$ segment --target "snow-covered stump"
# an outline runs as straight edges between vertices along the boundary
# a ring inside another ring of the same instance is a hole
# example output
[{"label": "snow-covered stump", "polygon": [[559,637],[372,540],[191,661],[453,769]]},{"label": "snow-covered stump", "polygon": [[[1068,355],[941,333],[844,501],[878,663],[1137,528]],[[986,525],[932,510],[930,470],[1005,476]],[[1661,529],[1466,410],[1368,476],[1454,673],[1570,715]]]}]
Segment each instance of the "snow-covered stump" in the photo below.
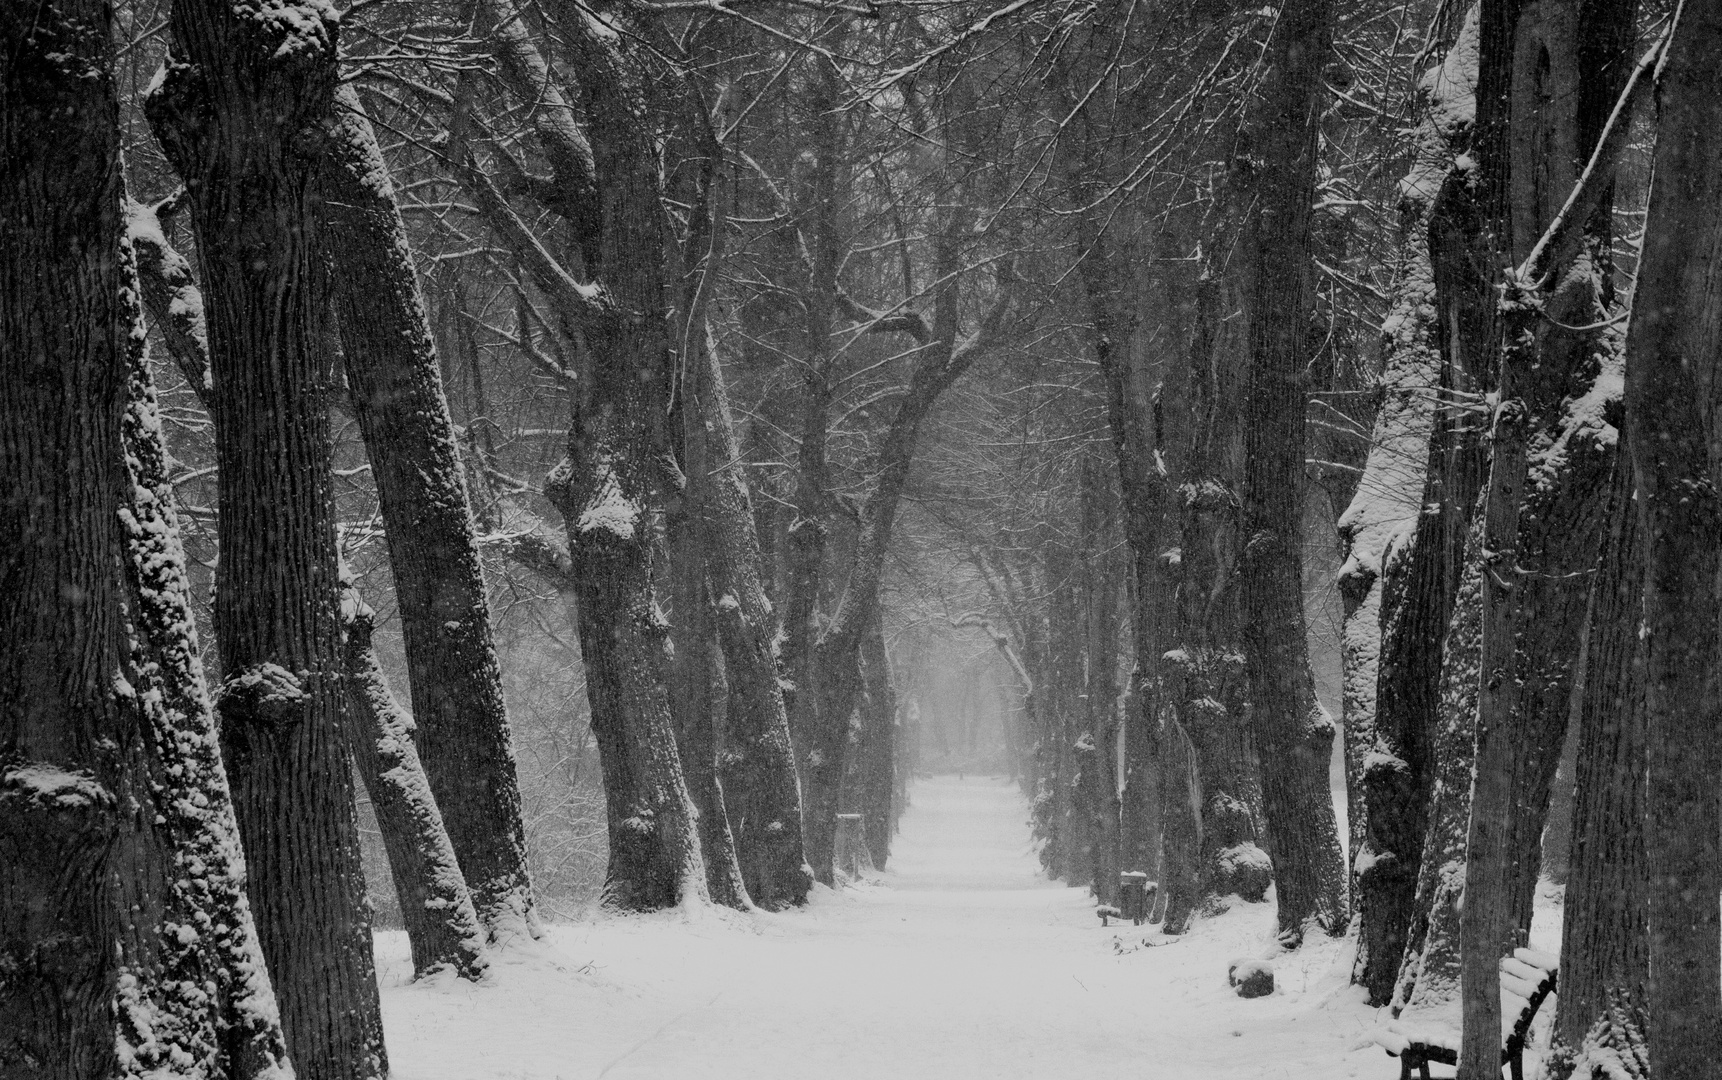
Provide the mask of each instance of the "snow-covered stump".
[{"label": "snow-covered stump", "polygon": [[1275,991],[1275,973],[1272,964],[1265,961],[1252,959],[1240,959],[1232,962],[1228,968],[1228,981],[1239,997],[1248,999],[1269,996]]}]

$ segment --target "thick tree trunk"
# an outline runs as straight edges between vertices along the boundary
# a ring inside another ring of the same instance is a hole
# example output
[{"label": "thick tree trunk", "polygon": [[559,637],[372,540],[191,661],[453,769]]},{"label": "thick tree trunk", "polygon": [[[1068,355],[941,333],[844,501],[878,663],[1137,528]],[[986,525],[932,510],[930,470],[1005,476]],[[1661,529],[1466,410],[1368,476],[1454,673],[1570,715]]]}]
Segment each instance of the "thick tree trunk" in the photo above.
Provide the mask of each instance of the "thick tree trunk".
[{"label": "thick tree trunk", "polygon": [[1627,428],[1637,476],[1647,558],[1642,631],[1646,652],[1649,979],[1647,997],[1649,1055],[1656,1076],[1686,1080],[1722,1075],[1722,1010],[1717,897],[1722,888],[1716,785],[1719,747],[1718,580],[1722,557],[1714,540],[1722,526],[1716,491],[1722,410],[1717,369],[1722,306],[1716,256],[1722,241],[1722,85],[1722,4],[1707,0],[1682,6],[1659,75],[1659,128],[1651,193],[1627,348]]},{"label": "thick tree trunk", "polygon": [[761,552],[718,356],[708,336],[698,355],[689,388],[693,438],[703,441],[704,466],[689,474],[690,496],[696,504],[708,584],[715,599],[717,625],[729,687],[726,738],[720,773],[744,883],[754,902],[770,911],[804,903],[811,881],[803,848],[801,792],[777,662],[773,609],[766,595]]},{"label": "thick tree trunk", "polygon": [[1250,375],[1247,386],[1240,587],[1245,616],[1242,627],[1254,727],[1261,756],[1267,848],[1275,873],[1281,937],[1296,945],[1311,922],[1330,934],[1342,933],[1346,922],[1345,873],[1328,783],[1328,760],[1335,728],[1316,700],[1307,657],[1302,599],[1301,516],[1305,448],[1303,382],[1313,301],[1310,221],[1316,178],[1319,115],[1325,92],[1321,72],[1331,52],[1331,15],[1326,0],[1293,0],[1283,7],[1267,55],[1266,114],[1257,126],[1262,172],[1255,184],[1259,210],[1253,237],[1254,278],[1250,299]]},{"label": "thick tree trunk", "polygon": [[374,613],[348,582],[341,598],[346,634],[344,649],[352,755],[378,820],[411,949],[415,978],[449,967],[462,977],[476,981],[488,970],[482,952],[484,937],[450,840],[414,744],[415,721],[398,705],[372,646]]},{"label": "thick tree trunk", "polygon": [[472,520],[433,340],[386,165],[356,92],[349,85],[337,93],[337,112],[318,179],[324,216],[324,253],[330,264],[350,400],[367,447],[384,522],[402,627],[419,753],[478,914],[493,940],[535,931],[516,769]]},{"label": "thick tree trunk", "polygon": [[1639,634],[1644,586],[1645,534],[1635,500],[1631,457],[1618,453],[1605,512],[1613,524],[1593,590],[1588,626],[1587,660],[1579,714],[1579,736],[1569,878],[1565,894],[1559,992],[1551,1076],[1591,1078],[1596,1060],[1610,1054],[1637,1065],[1636,1080],[1649,1077],[1643,1042],[1648,972],[1648,877],[1645,807],[1644,654]]},{"label": "thick tree trunk", "polygon": [[[1161,877],[1162,784],[1161,656],[1166,650],[1164,609],[1168,608],[1172,582],[1162,558],[1163,531],[1170,518],[1171,486],[1156,444],[1151,403],[1154,388],[1129,349],[1129,329],[1118,317],[1120,282],[1128,277],[1114,253],[1114,241],[1092,229],[1084,235],[1084,255],[1079,265],[1092,327],[1090,344],[1105,380],[1108,423],[1118,465],[1124,511],[1124,530],[1132,555],[1133,593],[1132,620],[1135,657],[1125,715],[1125,770],[1121,809],[1121,857],[1124,867]],[[1188,880],[1194,881],[1194,865],[1177,870]]]},{"label": "thick tree trunk", "polygon": [[322,1080],[379,1077],[387,1072],[342,713],[341,643],[326,396],[333,387],[323,344],[328,295],[321,258],[314,150],[333,116],[336,26],[324,7],[291,7],[270,20],[209,0],[176,0],[170,16],[171,54],[167,74],[146,106],[163,149],[187,183],[205,281],[221,506],[215,618],[224,676],[218,707],[259,932],[281,1005],[288,1047],[302,1076]]},{"label": "thick tree trunk", "polygon": [[274,1076],[287,1070],[283,1036],[242,884],[235,825],[198,654],[154,395],[145,359],[131,243],[125,237],[118,115],[110,77],[110,8],[92,4],[0,14],[0,35],[17,45],[0,64],[0,154],[10,167],[0,198],[0,582],[0,852],[0,1074],[50,1077],[136,1076],[172,1068],[231,1078]]},{"label": "thick tree trunk", "polygon": [[1439,192],[1452,168],[1454,141],[1472,106],[1477,23],[1474,16],[1459,30],[1459,17],[1446,20],[1444,59],[1425,78],[1422,106],[1426,112],[1413,137],[1414,162],[1404,184],[1399,208],[1403,228],[1392,306],[1383,327],[1382,399],[1359,492],[1338,523],[1344,559],[1337,578],[1344,602],[1344,732],[1353,843],[1353,885],[1358,924],[1358,951],[1352,977],[1378,1006],[1389,1001],[1403,952],[1415,891],[1427,800],[1426,710],[1414,708],[1399,690],[1408,684],[1389,660],[1433,653],[1438,667],[1438,623],[1418,615],[1431,609],[1429,585],[1410,585],[1411,574],[1434,568],[1428,549],[1434,542],[1422,513],[1441,371],[1435,273],[1429,239]]},{"label": "thick tree trunk", "polygon": [[[689,505],[692,492],[684,490],[679,506],[666,515],[671,587],[673,656],[670,701],[676,729],[678,751],[690,796],[699,812],[698,826],[708,890],[714,902],[743,911],[750,907],[719,776],[720,746],[729,690],[701,552],[703,541],[693,516],[698,511]],[[684,453],[682,468],[689,473],[703,471],[706,463],[693,453]]]},{"label": "thick tree trunk", "polygon": [[[1584,243],[1588,222],[1591,252],[1607,251],[1610,235],[1604,198],[1630,117],[1622,116],[1613,138],[1601,139],[1613,102],[1607,93],[1581,96],[1579,87],[1620,87],[1627,59],[1624,47],[1583,49],[1577,7],[1538,7],[1520,18],[1513,79],[1514,125],[1539,137],[1515,140],[1513,210],[1520,265],[1506,274],[1499,317],[1503,339],[1483,513],[1482,612],[1475,772],[1468,832],[1461,932],[1464,1036],[1460,1075],[1493,1078],[1500,1066],[1491,1048],[1502,1039],[1498,960],[1528,940],[1550,790],[1567,731],[1590,588],[1603,535],[1607,480],[1613,472],[1616,429],[1605,417],[1619,411],[1619,356],[1595,329],[1608,321],[1597,267]],[[1630,26],[1630,4],[1623,19],[1593,12],[1592,27]]]}]

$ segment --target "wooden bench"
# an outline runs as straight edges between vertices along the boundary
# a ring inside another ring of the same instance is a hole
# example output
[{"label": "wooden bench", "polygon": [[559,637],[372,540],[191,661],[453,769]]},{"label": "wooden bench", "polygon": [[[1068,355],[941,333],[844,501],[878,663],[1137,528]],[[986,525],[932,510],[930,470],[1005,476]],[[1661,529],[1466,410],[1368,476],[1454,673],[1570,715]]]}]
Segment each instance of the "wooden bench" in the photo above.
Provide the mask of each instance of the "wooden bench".
[{"label": "wooden bench", "polygon": [[[1523,1055],[1535,1016],[1546,998],[1556,990],[1559,958],[1521,947],[1500,961],[1500,987],[1504,1004],[1520,1003],[1517,1017],[1502,1046],[1502,1066],[1507,1069],[1512,1080],[1523,1080]],[[1430,1080],[1429,1066],[1431,1062],[1452,1066],[1457,1064],[1460,1041],[1458,1033],[1445,1029],[1418,1028],[1412,1021],[1395,1020],[1376,1032],[1373,1039],[1391,1056],[1399,1056],[1401,1065],[1400,1080],[1411,1080],[1415,1068],[1421,1080]]]},{"label": "wooden bench", "polygon": [[1104,905],[1097,906],[1096,913],[1105,928],[1109,923],[1109,919],[1130,919],[1134,925],[1140,925],[1148,919],[1157,890],[1157,883],[1149,881],[1146,873],[1138,871],[1120,872],[1120,901],[1118,906]]}]

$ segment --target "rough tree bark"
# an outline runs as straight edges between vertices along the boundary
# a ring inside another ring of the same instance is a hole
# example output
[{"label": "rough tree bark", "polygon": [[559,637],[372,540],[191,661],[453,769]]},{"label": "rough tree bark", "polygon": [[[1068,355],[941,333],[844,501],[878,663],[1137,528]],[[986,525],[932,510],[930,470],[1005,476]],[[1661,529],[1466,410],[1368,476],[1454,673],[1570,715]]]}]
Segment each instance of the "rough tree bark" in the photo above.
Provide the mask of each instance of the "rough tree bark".
[{"label": "rough tree bark", "polygon": [[154,395],[145,358],[132,249],[126,234],[117,105],[111,77],[111,8],[99,2],[0,12],[0,34],[13,43],[0,67],[0,154],[10,164],[0,194],[0,588],[0,908],[0,1069],[7,1076],[140,1076],[174,1068],[229,1078],[288,1076],[283,1035],[243,888],[236,828],[200,663]]},{"label": "rough tree bark", "polygon": [[1649,1074],[1643,1043],[1648,972],[1648,877],[1645,808],[1644,654],[1639,634],[1644,586],[1645,533],[1634,498],[1633,466],[1629,452],[1618,453],[1605,512],[1613,525],[1592,593],[1584,683],[1581,700],[1569,877],[1565,894],[1559,996],[1549,1075],[1560,1080],[1573,1075],[1589,1080],[1596,1065],[1612,1057],[1633,1064],[1632,1080],[1646,1080]]},{"label": "rough tree bark", "polygon": [[1402,235],[1391,307],[1383,326],[1382,398],[1359,491],[1337,524],[1344,558],[1337,579],[1344,603],[1344,725],[1348,783],[1352,809],[1354,902],[1358,919],[1358,952],[1351,977],[1377,1006],[1388,1002],[1404,950],[1406,928],[1414,898],[1429,787],[1425,710],[1405,708],[1404,680],[1389,659],[1431,650],[1437,634],[1415,614],[1434,605],[1416,602],[1432,590],[1418,589],[1407,606],[1407,579],[1414,566],[1429,568],[1430,532],[1420,528],[1441,373],[1435,275],[1430,239],[1438,194],[1452,168],[1455,148],[1474,105],[1477,20],[1460,16],[1436,25],[1437,40],[1445,55],[1423,75],[1419,97],[1424,114],[1413,136],[1413,163],[1403,184],[1399,207]]},{"label": "rough tree bark", "polygon": [[1717,273],[1717,252],[1722,249],[1722,160],[1722,2],[1684,3],[1658,74],[1658,134],[1649,207],[1627,347],[1626,424],[1637,477],[1647,556],[1644,608],[1649,906],[1648,1051],[1656,1076],[1685,1080],[1722,1075],[1722,973],[1719,969],[1718,897],[1722,884],[1716,785],[1719,746],[1718,579],[1722,558],[1714,539],[1722,526],[1715,481],[1722,457],[1722,388],[1717,359],[1722,340],[1722,291]]},{"label": "rough tree bark", "polygon": [[804,903],[811,881],[803,848],[801,793],[779,675],[773,611],[765,591],[759,542],[718,355],[708,337],[698,356],[688,388],[691,410],[698,418],[693,435],[704,442],[705,467],[694,471],[688,480],[702,528],[705,572],[716,603],[716,617],[730,689],[725,744],[720,771],[744,883],[754,903],[771,910]]},{"label": "rough tree bark", "polygon": [[287,1044],[301,1075],[322,1080],[370,1079],[387,1073],[342,713],[341,646],[327,395],[333,388],[322,343],[329,294],[318,242],[317,156],[333,116],[336,23],[327,7],[176,0],[169,17],[170,51],[167,69],[145,108],[168,157],[185,181],[205,278],[221,509],[215,619],[224,679],[217,703],[260,937],[281,1002]]},{"label": "rough tree bark", "polygon": [[[1514,139],[1511,203],[1519,264],[1506,272],[1498,316],[1502,337],[1482,524],[1482,611],[1474,779],[1466,849],[1465,898],[1460,921],[1463,1035],[1460,1076],[1495,1076],[1500,1066],[1493,1049],[1501,1040],[1499,959],[1528,940],[1550,789],[1567,730],[1590,588],[1605,528],[1606,484],[1613,471],[1620,386],[1618,344],[1597,331],[1609,321],[1596,259],[1610,245],[1608,190],[1630,126],[1630,97],[1617,109],[1608,91],[1622,86],[1632,5],[1613,15],[1595,5],[1581,27],[1577,5],[1537,4],[1522,13],[1516,34],[1511,123],[1524,137]],[[1583,48],[1585,30],[1607,32],[1609,41]],[[1648,72],[1641,66],[1631,87],[1648,86]]]},{"label": "rough tree bark", "polygon": [[[486,970],[476,951],[484,938],[473,938],[474,914],[471,899],[412,743],[413,720],[397,705],[369,644],[369,613],[343,573],[342,619],[348,635],[344,656],[351,751],[377,811],[418,974],[449,964],[475,980]],[[201,290],[191,278],[189,264],[166,239],[159,209],[131,202],[128,232],[152,256],[140,259],[141,292],[181,372],[207,411],[211,406],[208,382],[210,368]],[[362,610],[362,645],[353,640],[355,618]],[[183,202],[183,191],[168,204]]]},{"label": "rough tree bark", "polygon": [[[701,552],[703,543],[687,486],[666,515],[672,624],[673,658],[669,668],[671,709],[675,722],[678,752],[689,792],[699,812],[698,828],[708,890],[714,902],[743,911],[751,907],[742,875],[719,770],[723,727],[726,719],[729,689]],[[704,470],[705,462],[685,444],[680,467],[687,473]],[[671,417],[689,424],[683,403]]]},{"label": "rough tree bark", "polygon": [[1172,833],[1174,789],[1188,803],[1199,827],[1195,880],[1183,884],[1191,895],[1180,904],[1178,878],[1168,871],[1162,884],[1170,927],[1179,907],[1237,894],[1250,901],[1261,900],[1271,882],[1271,864],[1260,846],[1261,797],[1258,767],[1247,728],[1248,696],[1241,642],[1237,565],[1239,514],[1238,478],[1242,436],[1238,420],[1243,374],[1231,360],[1245,345],[1223,315],[1235,309],[1224,274],[1210,266],[1199,283],[1184,385],[1187,430],[1175,458],[1182,477],[1177,493],[1180,511],[1174,647],[1164,654],[1166,707],[1176,732],[1194,759],[1196,785],[1168,783],[1167,830]]},{"label": "rough tree bark", "polygon": [[419,754],[475,907],[492,940],[536,932],[514,758],[472,519],[434,344],[389,174],[357,93],[349,85],[336,93],[336,119],[330,130],[318,181],[349,397],[368,451],[382,514],[400,613]]},{"label": "rough tree bark", "polygon": [[1346,919],[1345,872],[1327,778],[1334,726],[1316,700],[1308,662],[1302,601],[1301,514],[1305,454],[1303,381],[1313,300],[1310,222],[1315,193],[1320,108],[1326,94],[1321,72],[1331,53],[1331,14],[1327,0],[1291,0],[1282,7],[1266,57],[1265,112],[1255,127],[1261,172],[1252,182],[1260,210],[1253,226],[1250,313],[1250,369],[1245,398],[1245,447],[1239,582],[1245,616],[1242,628],[1253,725],[1261,757],[1267,850],[1273,863],[1282,941],[1297,945],[1310,923],[1331,934],[1343,933]]},{"label": "rough tree bark", "polygon": [[485,6],[496,32],[505,81],[520,100],[540,103],[533,116],[539,144],[555,175],[545,182],[521,173],[520,185],[572,224],[590,283],[578,280],[539,242],[465,146],[456,148],[455,170],[491,226],[553,303],[570,339],[583,338],[585,362],[574,397],[568,456],[550,477],[545,490],[566,521],[588,698],[604,776],[610,841],[605,903],[628,910],[648,910],[709,899],[694,807],[680,764],[668,694],[668,631],[655,600],[652,508],[665,490],[672,366],[663,253],[666,249],[663,181],[635,65],[620,43],[635,38],[592,23],[598,16],[583,8],[562,22],[583,64],[584,128],[512,4],[496,0]]}]

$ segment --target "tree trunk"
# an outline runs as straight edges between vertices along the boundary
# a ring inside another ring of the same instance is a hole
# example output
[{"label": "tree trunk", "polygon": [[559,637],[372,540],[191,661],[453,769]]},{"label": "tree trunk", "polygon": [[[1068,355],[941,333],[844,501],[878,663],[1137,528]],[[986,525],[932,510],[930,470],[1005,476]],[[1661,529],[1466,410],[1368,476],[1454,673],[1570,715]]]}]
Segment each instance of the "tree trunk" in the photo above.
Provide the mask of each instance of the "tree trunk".
[{"label": "tree trunk", "polygon": [[720,772],[744,882],[754,902],[771,911],[804,903],[811,880],[803,847],[801,793],[779,674],[772,606],[766,596],[759,540],[741,463],[719,358],[708,335],[699,351],[689,388],[693,438],[702,441],[705,466],[689,474],[690,494],[697,507],[707,579],[716,601],[717,626],[729,687],[726,739]]},{"label": "tree trunk", "polygon": [[[691,798],[700,813],[698,825],[708,890],[714,902],[742,911],[751,907],[743,880],[719,774],[720,732],[724,724],[729,690],[701,552],[703,541],[694,517],[699,511],[690,505],[693,492],[685,487],[679,506],[666,515],[670,566],[673,653],[670,702],[676,728],[678,752]],[[682,467],[688,473],[703,471],[706,463],[693,453],[684,453]]]},{"label": "tree trunk", "polygon": [[886,867],[895,826],[892,805],[899,765],[898,759],[897,699],[881,621],[875,619],[875,624],[864,637],[861,646],[863,683],[862,720],[857,759],[857,809],[862,815],[865,836],[874,867],[883,871]]},{"label": "tree trunk", "polygon": [[1683,6],[1658,77],[1659,138],[1627,352],[1627,428],[1638,480],[1647,559],[1642,631],[1646,652],[1649,983],[1647,997],[1649,1057],[1657,1076],[1685,1080],[1722,1075],[1722,1010],[1717,897],[1722,888],[1717,795],[1718,735],[1718,573],[1722,559],[1715,542],[1722,520],[1717,508],[1718,432],[1717,358],[1720,296],[1715,256],[1722,240],[1722,102],[1722,5],[1712,1]]},{"label": "tree trunk", "polygon": [[1254,726],[1261,755],[1267,848],[1275,871],[1281,939],[1296,945],[1311,922],[1332,935],[1345,926],[1345,874],[1327,777],[1334,726],[1315,699],[1307,655],[1302,599],[1301,516],[1305,447],[1303,382],[1313,301],[1310,220],[1315,194],[1319,116],[1325,93],[1321,72],[1332,51],[1328,0],[1292,0],[1283,7],[1267,55],[1266,114],[1257,127],[1262,170],[1254,188],[1258,198],[1250,314],[1250,374],[1247,387],[1240,586],[1245,614],[1242,628]]},{"label": "tree trunk", "polygon": [[[1591,251],[1608,249],[1608,206],[1601,204],[1630,118],[1624,116],[1614,138],[1602,139],[1613,97],[1579,93],[1579,87],[1619,87],[1628,58],[1623,45],[1582,51],[1577,5],[1529,8],[1518,22],[1512,95],[1516,158],[1510,167],[1517,267],[1506,274],[1498,319],[1503,339],[1491,436],[1491,469],[1483,506],[1482,612],[1475,768],[1466,853],[1465,899],[1460,921],[1464,1032],[1460,1076],[1494,1077],[1500,1066],[1492,1048],[1501,1041],[1499,959],[1527,943],[1551,786],[1568,726],[1587,603],[1604,529],[1602,514],[1617,439],[1605,416],[1619,409],[1619,358],[1595,329],[1608,321],[1596,263],[1583,242],[1588,230]],[[1630,4],[1623,19],[1592,12],[1591,27],[1630,26]]]},{"label": "tree trunk", "polygon": [[231,1078],[271,1076],[287,1070],[283,1036],[242,884],[234,820],[200,664],[154,394],[145,360],[132,247],[125,236],[118,118],[110,72],[111,8],[101,3],[0,14],[0,34],[16,45],[0,68],[0,151],[11,170],[0,194],[0,551],[0,869],[0,1073],[48,1077],[131,1076],[171,1069]]},{"label": "tree trunk", "polygon": [[1454,141],[1473,102],[1476,19],[1460,16],[1437,26],[1437,37],[1447,54],[1429,78],[1421,103],[1425,113],[1413,137],[1413,164],[1403,185],[1399,209],[1403,228],[1392,305],[1383,329],[1382,402],[1371,438],[1371,449],[1358,493],[1338,523],[1344,559],[1337,579],[1344,603],[1344,732],[1353,843],[1353,887],[1359,927],[1353,982],[1364,987],[1375,1006],[1389,1001],[1402,956],[1414,897],[1428,795],[1427,709],[1413,708],[1400,690],[1410,684],[1389,661],[1433,653],[1419,661],[1425,669],[1438,667],[1439,624],[1423,615],[1435,608],[1430,584],[1410,585],[1412,574],[1433,569],[1431,519],[1422,514],[1441,373],[1435,271],[1430,242],[1438,193],[1452,170]]},{"label": "tree trunk", "polygon": [[1569,878],[1565,895],[1559,992],[1551,1076],[1591,1078],[1595,1056],[1614,1054],[1637,1065],[1636,1080],[1649,1077],[1643,1042],[1648,972],[1648,904],[1645,808],[1644,654],[1638,632],[1643,608],[1645,535],[1635,499],[1631,456],[1621,452],[1617,457],[1606,512],[1613,525],[1593,590],[1588,627],[1587,661],[1579,715],[1579,736]]},{"label": "tree trunk", "polygon": [[414,744],[415,721],[397,703],[371,644],[375,615],[348,580],[341,602],[347,637],[344,649],[352,755],[378,819],[411,948],[415,978],[447,967],[473,982],[482,978],[488,969],[482,953],[484,938],[452,845]]},{"label": "tree trunk", "polygon": [[323,8],[289,7],[292,16],[263,22],[211,0],[176,0],[169,21],[172,53],[166,76],[146,106],[169,160],[188,182],[192,218],[204,270],[221,505],[215,617],[224,681],[217,701],[259,933],[282,1009],[288,1048],[301,1075],[316,1080],[381,1077],[387,1071],[342,712],[341,639],[326,396],[333,388],[323,342],[328,294],[319,246],[314,149],[333,113],[336,26]]},{"label": "tree trunk", "polygon": [[472,520],[434,345],[387,168],[356,92],[349,85],[337,92],[337,115],[318,179],[324,216],[324,252],[331,269],[350,399],[372,466],[396,587],[420,757],[479,916],[493,940],[536,931],[516,770]]}]

